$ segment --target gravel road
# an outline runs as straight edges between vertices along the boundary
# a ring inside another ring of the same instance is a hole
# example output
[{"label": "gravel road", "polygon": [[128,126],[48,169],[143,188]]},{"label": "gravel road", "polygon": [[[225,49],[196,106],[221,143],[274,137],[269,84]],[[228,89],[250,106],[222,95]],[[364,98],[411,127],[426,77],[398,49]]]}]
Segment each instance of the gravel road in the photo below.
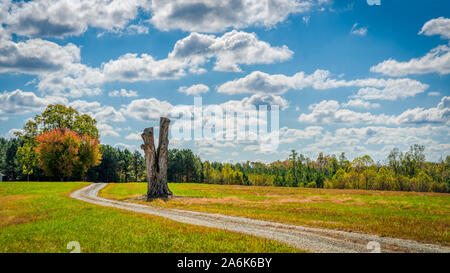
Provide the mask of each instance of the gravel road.
[{"label": "gravel road", "polygon": [[196,225],[222,229],[230,231],[252,235],[278,241],[295,247],[299,249],[315,252],[338,253],[377,252],[431,252],[433,253],[444,252],[450,253],[450,247],[419,243],[415,241],[364,234],[298,226],[231,216],[217,214],[197,212],[185,210],[160,208],[133,203],[106,199],[98,196],[98,192],[108,184],[104,183],[95,183],[71,193],[71,197],[80,200],[98,205],[111,207],[164,217],[179,222]]}]

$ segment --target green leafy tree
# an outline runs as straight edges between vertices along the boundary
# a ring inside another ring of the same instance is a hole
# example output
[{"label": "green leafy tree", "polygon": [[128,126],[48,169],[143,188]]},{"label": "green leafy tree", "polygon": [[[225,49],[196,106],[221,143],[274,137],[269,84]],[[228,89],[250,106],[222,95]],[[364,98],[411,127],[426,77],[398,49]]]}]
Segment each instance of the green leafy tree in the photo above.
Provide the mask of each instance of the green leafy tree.
[{"label": "green leafy tree", "polygon": [[19,162],[22,167],[22,170],[23,174],[27,176],[27,181],[30,181],[29,176],[34,173],[37,163],[38,158],[37,154],[34,150],[34,147],[29,143],[25,143],[23,146],[18,148],[16,153]]},{"label": "green leafy tree", "polygon": [[424,146],[416,144],[411,146],[409,151],[405,153],[403,157],[401,162],[404,172],[404,174],[410,176],[408,177],[413,177],[418,173],[425,163]]},{"label": "green leafy tree", "polygon": [[394,171],[395,174],[401,174],[401,161],[403,156],[399,150],[398,148],[394,148],[390,153],[388,156],[388,164],[390,169]]},{"label": "green leafy tree", "polygon": [[132,165],[133,180],[138,182],[146,180],[145,179],[145,166],[144,159],[142,155],[139,151],[136,150],[133,154]]},{"label": "green leafy tree", "polygon": [[120,162],[119,154],[120,150],[109,145],[101,145],[100,150],[101,155],[102,153],[102,160],[100,164],[92,169],[92,172],[90,173],[90,177],[94,177],[95,181],[112,182],[120,182],[119,175],[120,171],[119,166],[119,160]]},{"label": "green leafy tree", "polygon": [[22,144],[21,139],[13,138],[9,140],[4,140],[1,151],[0,170],[3,174],[7,176],[8,180],[13,181],[19,179],[22,172],[18,159],[16,155],[18,149]]}]

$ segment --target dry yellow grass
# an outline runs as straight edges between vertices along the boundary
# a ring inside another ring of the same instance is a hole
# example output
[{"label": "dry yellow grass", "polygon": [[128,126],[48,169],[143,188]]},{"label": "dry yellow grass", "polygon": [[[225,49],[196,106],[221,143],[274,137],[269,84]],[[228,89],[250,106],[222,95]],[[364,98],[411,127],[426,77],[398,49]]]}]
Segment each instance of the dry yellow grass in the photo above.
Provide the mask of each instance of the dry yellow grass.
[{"label": "dry yellow grass", "polygon": [[[183,198],[174,198],[168,201],[156,200],[150,203],[143,201],[134,201],[149,205],[232,215],[292,224],[375,234],[382,236],[395,237],[445,245],[450,245],[450,194],[432,193],[398,192],[354,190],[320,189],[269,187],[259,187],[199,184],[173,184],[169,185],[174,194]],[[125,184],[111,184],[101,191],[100,196],[121,200],[132,198],[142,195],[146,190],[146,183],[129,183]]]}]

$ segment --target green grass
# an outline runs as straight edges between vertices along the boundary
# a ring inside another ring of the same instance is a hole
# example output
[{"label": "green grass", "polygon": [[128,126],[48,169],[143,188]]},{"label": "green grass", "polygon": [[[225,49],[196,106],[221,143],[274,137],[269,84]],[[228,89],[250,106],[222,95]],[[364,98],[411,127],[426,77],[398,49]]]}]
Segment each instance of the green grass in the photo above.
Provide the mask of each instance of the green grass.
[{"label": "green grass", "polygon": [[[258,187],[198,184],[180,184],[172,183],[168,185],[175,195],[189,197],[187,198],[177,198],[166,201],[157,200],[150,203],[151,205],[172,208],[176,208],[233,215],[293,224],[375,234],[385,236],[412,239],[419,241],[444,245],[450,245],[450,194],[347,190],[293,188],[271,187]],[[125,184],[110,184],[99,193],[106,197],[121,200],[141,195],[146,192],[146,183],[129,183]]]},{"label": "green grass", "polygon": [[81,252],[297,252],[300,251],[277,242],[251,236],[209,228],[179,223],[160,217],[135,213],[118,209],[102,207],[69,198],[69,193],[88,184],[80,182],[0,182],[0,252],[70,252],[66,247],[69,241],[78,241],[81,246]]}]

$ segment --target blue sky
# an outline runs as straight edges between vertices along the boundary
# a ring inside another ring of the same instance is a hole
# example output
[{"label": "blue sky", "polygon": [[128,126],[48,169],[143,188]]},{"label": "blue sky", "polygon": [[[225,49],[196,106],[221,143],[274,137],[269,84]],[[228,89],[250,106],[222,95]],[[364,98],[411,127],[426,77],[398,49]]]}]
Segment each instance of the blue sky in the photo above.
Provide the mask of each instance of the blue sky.
[{"label": "blue sky", "polygon": [[159,117],[182,105],[194,105],[194,95],[201,95],[204,105],[232,106],[237,109],[256,102],[280,104],[280,144],[277,150],[269,153],[260,151],[255,143],[208,141],[172,141],[172,147],[190,148],[204,159],[223,161],[261,160],[267,162],[286,158],[292,148],[314,159],[320,151],[328,155],[346,152],[349,158],[368,153],[376,160],[384,160],[393,146],[403,150],[416,143],[425,145],[428,160],[437,160],[449,154],[450,80],[450,1],[395,1],[381,0],[381,5],[368,5],[366,0],[270,0],[188,1],[142,0],[110,1],[64,0],[12,1],[0,0],[0,104],[0,135],[11,138],[13,131],[22,128],[27,119],[42,111],[48,103],[62,103],[94,116],[98,120],[102,143],[133,149],[139,148],[141,142],[139,134],[145,127],[157,126]]}]

